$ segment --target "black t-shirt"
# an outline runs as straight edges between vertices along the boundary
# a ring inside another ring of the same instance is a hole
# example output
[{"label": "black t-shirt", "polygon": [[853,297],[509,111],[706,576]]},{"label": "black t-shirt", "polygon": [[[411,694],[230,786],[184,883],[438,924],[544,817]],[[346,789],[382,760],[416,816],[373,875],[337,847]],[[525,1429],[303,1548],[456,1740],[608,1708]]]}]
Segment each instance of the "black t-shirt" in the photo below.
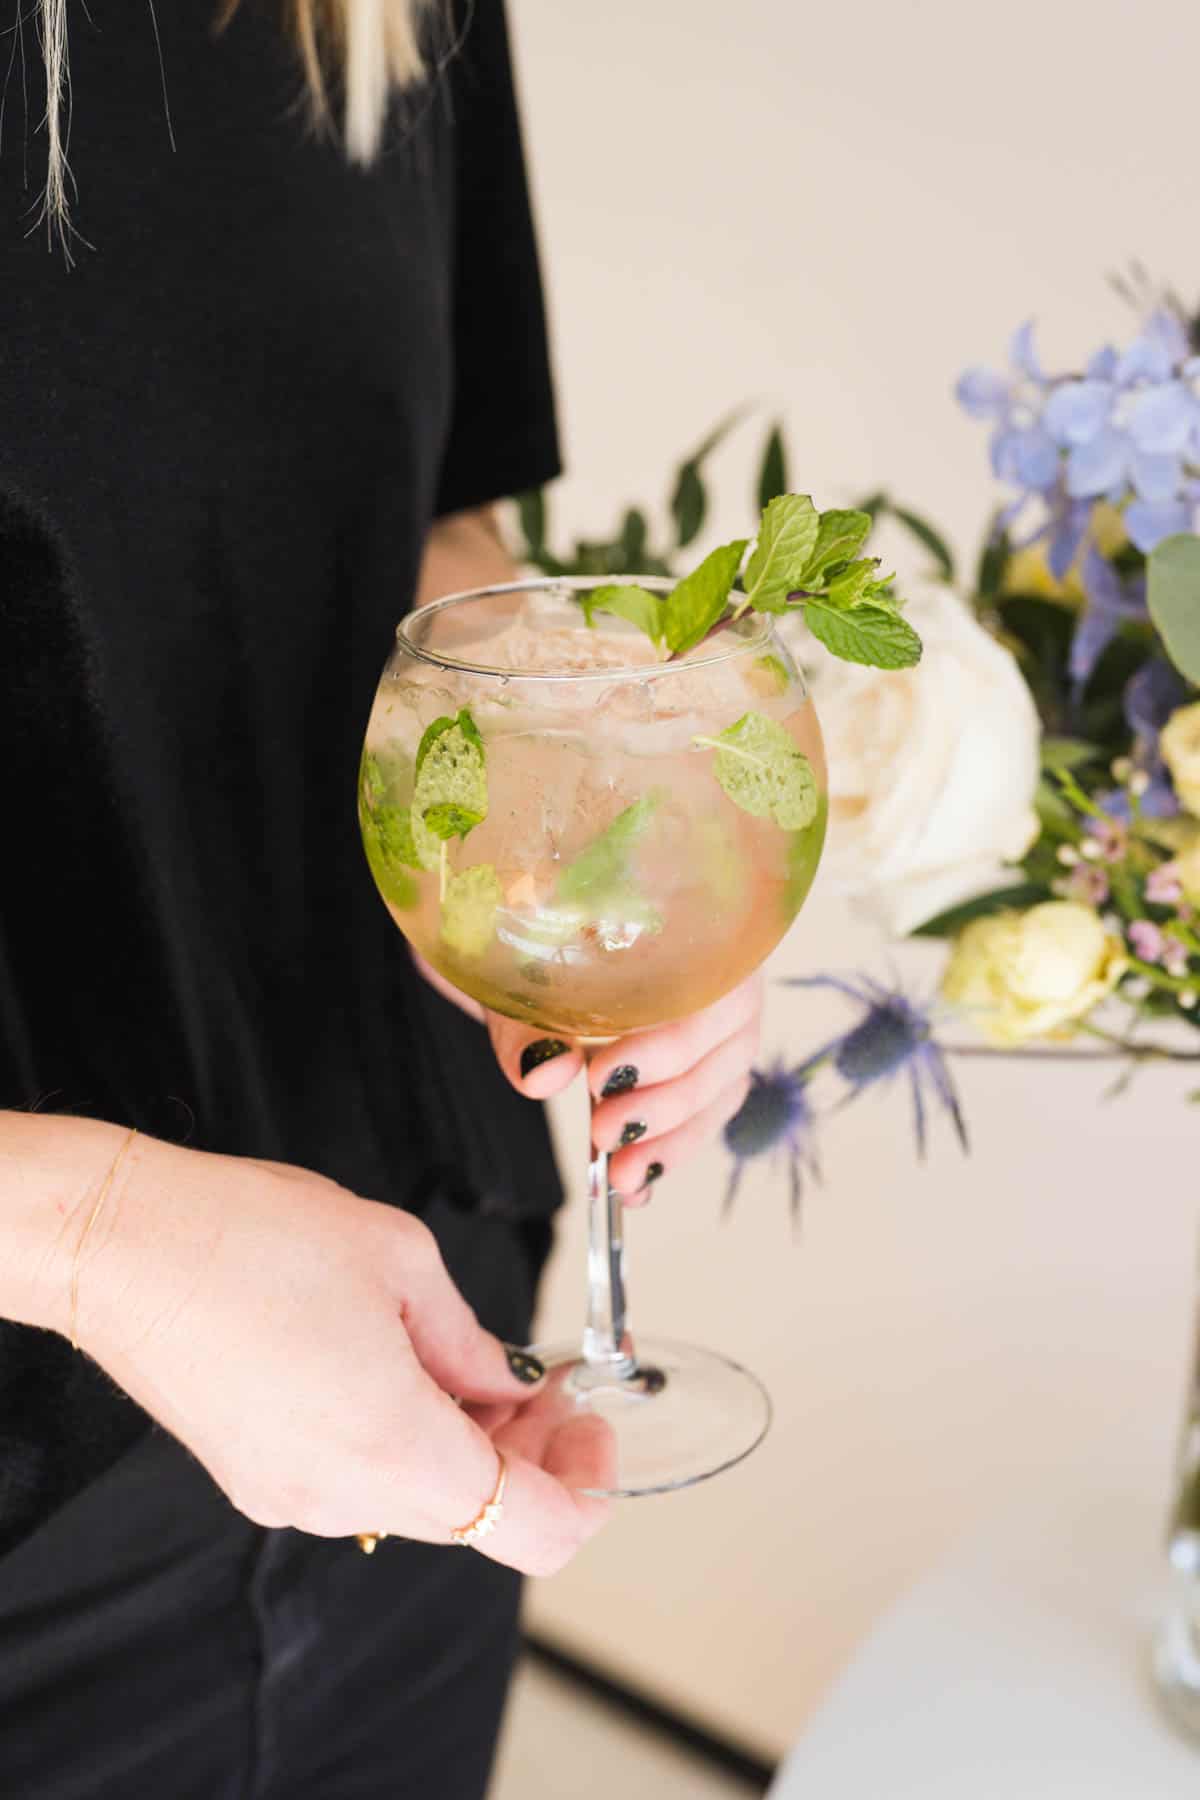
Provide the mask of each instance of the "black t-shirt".
[{"label": "black t-shirt", "polygon": [[[149,7],[126,0],[94,0],[70,11],[75,268],[31,229],[45,164],[32,41],[26,118],[15,62],[0,157],[0,1106],[86,1112],[207,1149],[295,1161],[374,1198],[420,1209],[436,1194],[492,1212],[544,1216],[559,1199],[541,1111],[506,1087],[479,1028],[428,989],[374,891],[357,834],[354,790],[362,733],[397,619],[409,605],[430,520],[544,481],[559,466],[539,284],[501,0],[473,0],[462,36],[429,82],[395,102],[384,155],[365,171],[306,123],[298,67],[267,0],[246,0],[224,34],[212,31],[215,0],[158,7],[162,71]],[[144,1417],[60,1338],[0,1324],[0,1549],[75,1490],[145,1429]]]}]

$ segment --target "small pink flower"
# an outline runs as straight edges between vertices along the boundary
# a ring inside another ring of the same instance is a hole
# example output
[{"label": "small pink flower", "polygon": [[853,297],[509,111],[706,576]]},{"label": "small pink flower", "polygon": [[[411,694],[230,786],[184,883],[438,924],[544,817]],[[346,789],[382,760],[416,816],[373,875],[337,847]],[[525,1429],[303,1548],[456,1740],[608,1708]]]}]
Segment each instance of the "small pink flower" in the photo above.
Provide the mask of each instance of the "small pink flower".
[{"label": "small pink flower", "polygon": [[1163,955],[1166,941],[1163,932],[1157,924],[1147,920],[1136,920],[1128,926],[1128,938],[1136,956],[1143,962],[1158,963]]},{"label": "small pink flower", "polygon": [[1165,939],[1162,954],[1162,961],[1166,972],[1178,978],[1188,974],[1188,952],[1185,946],[1176,939],[1169,937]]},{"label": "small pink flower", "polygon": [[1128,847],[1128,831],[1122,823],[1106,816],[1099,819],[1090,819],[1086,828],[1089,839],[1096,844],[1099,859],[1111,863],[1122,861],[1126,855]]},{"label": "small pink flower", "polygon": [[1158,866],[1149,873],[1145,882],[1145,895],[1147,900],[1156,904],[1173,905],[1182,898],[1182,887],[1176,862],[1169,861]]}]

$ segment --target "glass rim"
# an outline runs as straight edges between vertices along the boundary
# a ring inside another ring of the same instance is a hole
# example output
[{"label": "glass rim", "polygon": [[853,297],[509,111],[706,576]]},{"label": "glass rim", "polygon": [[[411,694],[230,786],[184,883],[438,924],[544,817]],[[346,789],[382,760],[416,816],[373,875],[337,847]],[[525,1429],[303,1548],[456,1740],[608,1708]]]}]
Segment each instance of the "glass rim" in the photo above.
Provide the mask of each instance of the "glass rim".
[{"label": "glass rim", "polygon": [[413,609],[396,625],[396,641],[415,657],[436,667],[510,681],[564,682],[654,680],[730,660],[750,652],[761,652],[772,640],[772,620],[769,614],[748,613],[737,624],[751,624],[751,634],[739,629],[732,641],[700,654],[691,651],[678,661],[621,665],[587,670],[528,670],[476,662],[434,650],[415,641],[409,631],[413,625],[448,607],[491,597],[535,591],[550,592],[565,590],[570,593],[614,585],[636,585],[657,593],[669,593],[677,583],[671,578],[656,576],[633,577],[565,576],[538,576],[463,590],[444,596]]}]

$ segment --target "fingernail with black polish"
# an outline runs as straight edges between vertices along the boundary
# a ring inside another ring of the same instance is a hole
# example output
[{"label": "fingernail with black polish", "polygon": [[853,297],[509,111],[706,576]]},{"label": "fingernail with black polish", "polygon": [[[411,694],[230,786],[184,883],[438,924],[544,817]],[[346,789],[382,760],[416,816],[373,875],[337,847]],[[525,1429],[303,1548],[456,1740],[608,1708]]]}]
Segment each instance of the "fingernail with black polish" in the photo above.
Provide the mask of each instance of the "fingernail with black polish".
[{"label": "fingernail with black polish", "polygon": [[621,1065],[614,1069],[603,1086],[601,1093],[602,1098],[614,1097],[631,1091],[638,1084],[639,1074],[637,1068],[631,1065]]},{"label": "fingernail with black polish", "polygon": [[645,1134],[648,1128],[645,1121],[633,1119],[627,1122],[621,1131],[619,1142],[621,1146],[628,1146],[640,1140]]},{"label": "fingernail with black polish", "polygon": [[533,1041],[523,1050],[520,1060],[521,1079],[527,1078],[532,1072],[545,1063],[567,1053],[569,1046],[563,1041],[551,1038]]},{"label": "fingernail with black polish", "polygon": [[664,1174],[664,1166],[661,1162],[655,1161],[647,1165],[644,1175],[644,1185],[648,1185],[657,1181]]},{"label": "fingernail with black polish", "polygon": [[544,1366],[538,1358],[526,1351],[515,1346],[505,1345],[505,1350],[510,1369],[515,1376],[524,1383],[531,1385],[543,1379],[546,1372]]}]

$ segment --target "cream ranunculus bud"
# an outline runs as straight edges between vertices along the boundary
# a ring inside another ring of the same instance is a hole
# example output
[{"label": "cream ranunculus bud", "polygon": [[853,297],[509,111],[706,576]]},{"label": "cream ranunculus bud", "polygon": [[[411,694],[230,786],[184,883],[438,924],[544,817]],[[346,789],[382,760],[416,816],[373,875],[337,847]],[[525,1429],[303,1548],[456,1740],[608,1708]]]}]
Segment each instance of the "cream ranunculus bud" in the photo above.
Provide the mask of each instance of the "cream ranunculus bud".
[{"label": "cream ranunculus bud", "polygon": [[1193,703],[1172,713],[1160,736],[1159,745],[1161,754],[1169,769],[1179,800],[1189,813],[1200,817],[1200,703]]},{"label": "cream ranunculus bud", "polygon": [[1002,863],[1022,857],[1038,833],[1033,801],[1039,771],[1039,723],[1030,694],[1012,655],[992,638],[952,591],[938,585],[911,595],[906,615],[925,641],[922,661],[915,669],[884,673],[803,649],[828,752],[830,776],[830,830],[821,877],[826,889],[853,898],[892,932],[900,936],[946,908],[1005,881]]},{"label": "cream ranunculus bud", "polygon": [[973,921],[958,936],[942,980],[942,995],[971,1015],[983,1032],[997,1044],[1008,1045],[1047,1035],[1067,1035],[1070,1024],[1082,1018],[1112,991],[1125,966],[1124,948],[1089,907],[1073,901],[1052,901],[1023,912],[1005,911]]}]

